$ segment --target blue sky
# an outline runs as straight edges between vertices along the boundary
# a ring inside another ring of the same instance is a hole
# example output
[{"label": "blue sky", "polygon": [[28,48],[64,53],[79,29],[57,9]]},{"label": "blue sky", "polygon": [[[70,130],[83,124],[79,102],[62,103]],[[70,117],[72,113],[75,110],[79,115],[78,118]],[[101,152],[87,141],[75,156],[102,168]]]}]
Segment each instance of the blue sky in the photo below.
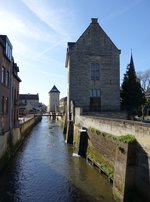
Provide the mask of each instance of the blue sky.
[{"label": "blue sky", "polygon": [[107,34],[121,51],[120,60],[120,72],[121,82],[126,69],[127,64],[129,63],[131,51],[132,50],[136,72],[143,71],[150,69],[150,26],[149,24],[150,14],[149,10],[150,6],[150,0],[128,0],[124,1],[118,0],[41,0],[0,0],[0,34],[4,34],[8,36],[13,46],[13,56],[20,69],[19,75],[22,80],[20,87],[20,93],[39,93],[40,102],[48,104],[48,93],[55,83],[60,92],[60,97],[63,97],[67,95],[67,71],[65,67],[65,62],[67,43],[69,41],[76,41],[89,25],[93,17],[98,18],[99,23]]}]

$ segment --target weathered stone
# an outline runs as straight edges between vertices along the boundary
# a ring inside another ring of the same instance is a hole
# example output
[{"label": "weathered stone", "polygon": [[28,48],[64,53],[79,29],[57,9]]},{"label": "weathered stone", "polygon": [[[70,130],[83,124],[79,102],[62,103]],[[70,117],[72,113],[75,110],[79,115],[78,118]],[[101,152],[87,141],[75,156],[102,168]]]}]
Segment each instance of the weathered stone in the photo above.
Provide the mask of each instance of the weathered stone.
[{"label": "weathered stone", "polygon": [[[76,43],[68,43],[66,63],[66,67],[68,67],[68,108],[70,111],[70,101],[73,100],[76,106],[80,106],[84,109],[90,109],[90,100],[91,96],[90,94],[90,90],[95,89],[100,91],[100,96],[98,96],[100,100],[99,105],[97,109],[98,111],[109,110],[120,110],[120,82],[119,84],[120,78],[120,73],[119,67],[120,69],[119,58],[120,52],[111,40],[106,34],[100,26],[97,21],[93,20],[90,25],[80,37]],[[91,80],[91,63],[98,64],[100,67],[99,76],[99,80]]]}]

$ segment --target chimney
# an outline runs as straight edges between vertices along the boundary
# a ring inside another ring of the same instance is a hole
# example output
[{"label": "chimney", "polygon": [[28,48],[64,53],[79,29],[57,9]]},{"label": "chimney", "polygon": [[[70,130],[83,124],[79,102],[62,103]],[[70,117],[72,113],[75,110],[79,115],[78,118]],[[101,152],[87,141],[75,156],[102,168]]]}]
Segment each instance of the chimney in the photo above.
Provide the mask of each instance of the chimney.
[{"label": "chimney", "polygon": [[98,18],[91,18],[92,23],[96,24],[97,22],[98,24]]}]

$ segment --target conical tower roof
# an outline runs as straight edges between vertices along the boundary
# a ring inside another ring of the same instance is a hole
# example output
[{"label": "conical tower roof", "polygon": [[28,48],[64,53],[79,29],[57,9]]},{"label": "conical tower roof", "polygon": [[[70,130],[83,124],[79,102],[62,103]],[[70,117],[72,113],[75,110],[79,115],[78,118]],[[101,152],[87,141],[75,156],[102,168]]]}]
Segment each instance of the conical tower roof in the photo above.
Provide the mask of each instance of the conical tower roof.
[{"label": "conical tower roof", "polygon": [[60,92],[55,85],[54,85],[50,91],[48,92],[51,93],[60,93]]},{"label": "conical tower roof", "polygon": [[131,68],[134,70],[135,70],[133,58],[132,54],[131,52],[130,65],[129,63],[130,67]]}]

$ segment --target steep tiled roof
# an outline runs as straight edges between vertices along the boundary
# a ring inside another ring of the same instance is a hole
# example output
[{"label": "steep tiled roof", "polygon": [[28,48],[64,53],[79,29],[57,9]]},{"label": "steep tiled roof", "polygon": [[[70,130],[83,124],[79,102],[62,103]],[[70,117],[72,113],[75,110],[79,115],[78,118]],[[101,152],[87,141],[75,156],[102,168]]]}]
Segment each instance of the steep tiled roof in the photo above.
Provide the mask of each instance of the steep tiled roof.
[{"label": "steep tiled roof", "polygon": [[19,99],[22,100],[39,100],[39,95],[37,94],[19,94]]}]

